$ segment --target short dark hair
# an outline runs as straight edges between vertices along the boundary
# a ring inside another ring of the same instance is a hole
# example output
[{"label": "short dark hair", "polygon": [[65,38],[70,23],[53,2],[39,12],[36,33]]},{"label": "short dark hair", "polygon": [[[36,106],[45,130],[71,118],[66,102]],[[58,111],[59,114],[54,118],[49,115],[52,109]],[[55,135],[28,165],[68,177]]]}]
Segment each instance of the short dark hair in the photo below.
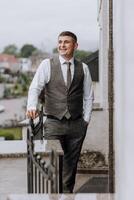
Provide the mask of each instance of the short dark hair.
[{"label": "short dark hair", "polygon": [[77,36],[72,32],[68,31],[64,31],[60,33],[58,37],[59,38],[61,36],[69,36],[73,38],[76,43],[77,41]]}]

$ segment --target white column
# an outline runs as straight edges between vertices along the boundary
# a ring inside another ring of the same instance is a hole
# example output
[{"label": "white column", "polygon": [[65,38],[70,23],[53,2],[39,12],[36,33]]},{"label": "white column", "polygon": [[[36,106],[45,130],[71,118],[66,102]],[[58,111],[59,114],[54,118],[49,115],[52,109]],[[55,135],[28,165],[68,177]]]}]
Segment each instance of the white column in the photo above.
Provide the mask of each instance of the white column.
[{"label": "white column", "polygon": [[99,10],[99,25],[100,29],[99,44],[99,75],[100,93],[100,103],[102,108],[106,110],[107,110],[108,106],[108,45],[109,37],[108,39],[109,33],[109,28],[108,24],[109,16],[109,11],[108,9],[109,5],[107,0],[102,0],[104,1],[100,1]]},{"label": "white column", "polygon": [[134,85],[134,26],[134,0],[114,0],[114,20],[113,18],[114,26],[114,57],[115,79],[115,107],[114,120],[115,126],[114,130],[115,136],[115,146],[116,162],[115,166],[116,172],[115,176],[116,180],[116,200],[128,200],[133,199],[134,185]]}]

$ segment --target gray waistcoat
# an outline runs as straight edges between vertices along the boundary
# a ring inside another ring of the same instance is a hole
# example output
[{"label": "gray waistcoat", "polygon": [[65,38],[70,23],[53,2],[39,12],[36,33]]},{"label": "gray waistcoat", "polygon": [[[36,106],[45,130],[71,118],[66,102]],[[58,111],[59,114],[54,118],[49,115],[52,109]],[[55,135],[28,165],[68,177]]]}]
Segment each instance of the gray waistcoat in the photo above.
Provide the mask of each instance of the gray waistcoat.
[{"label": "gray waistcoat", "polygon": [[50,80],[48,84],[46,84],[45,91],[45,112],[47,115],[51,115],[57,117],[58,119],[62,119],[62,118],[65,114],[68,108],[70,114],[71,114],[72,119],[75,119],[83,113],[83,87],[84,75],[82,63],[76,60],[74,60],[74,76],[70,87],[69,90],[67,88],[65,84],[61,68],[59,59],[58,58],[54,58],[50,60],[51,66],[51,73]]}]

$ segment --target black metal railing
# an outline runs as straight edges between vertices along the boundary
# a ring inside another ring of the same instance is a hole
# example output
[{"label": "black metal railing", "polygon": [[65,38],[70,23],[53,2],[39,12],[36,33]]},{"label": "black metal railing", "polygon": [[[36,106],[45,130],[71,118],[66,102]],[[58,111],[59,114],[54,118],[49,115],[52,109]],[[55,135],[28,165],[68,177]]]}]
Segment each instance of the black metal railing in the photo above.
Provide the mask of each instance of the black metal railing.
[{"label": "black metal railing", "polygon": [[27,189],[28,193],[62,193],[62,163],[62,158],[61,156],[57,154],[56,150],[53,150],[46,152],[48,156],[47,155],[47,159],[43,157],[44,156],[36,152],[35,151],[35,145],[34,141],[38,139],[39,139],[43,141],[44,134],[43,136],[43,107],[39,115],[39,121],[36,125],[34,124],[32,119],[30,119],[30,128],[27,129]]}]

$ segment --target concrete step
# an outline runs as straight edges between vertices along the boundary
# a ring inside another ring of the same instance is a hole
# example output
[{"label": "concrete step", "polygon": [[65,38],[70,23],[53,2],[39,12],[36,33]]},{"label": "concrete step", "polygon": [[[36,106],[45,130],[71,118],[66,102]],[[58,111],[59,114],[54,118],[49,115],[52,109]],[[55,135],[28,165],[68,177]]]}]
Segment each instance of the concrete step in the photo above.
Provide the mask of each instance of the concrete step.
[{"label": "concrete step", "polygon": [[74,192],[78,193],[108,193],[108,176],[106,175],[95,175],[97,176],[93,176],[88,179],[79,189]]}]

